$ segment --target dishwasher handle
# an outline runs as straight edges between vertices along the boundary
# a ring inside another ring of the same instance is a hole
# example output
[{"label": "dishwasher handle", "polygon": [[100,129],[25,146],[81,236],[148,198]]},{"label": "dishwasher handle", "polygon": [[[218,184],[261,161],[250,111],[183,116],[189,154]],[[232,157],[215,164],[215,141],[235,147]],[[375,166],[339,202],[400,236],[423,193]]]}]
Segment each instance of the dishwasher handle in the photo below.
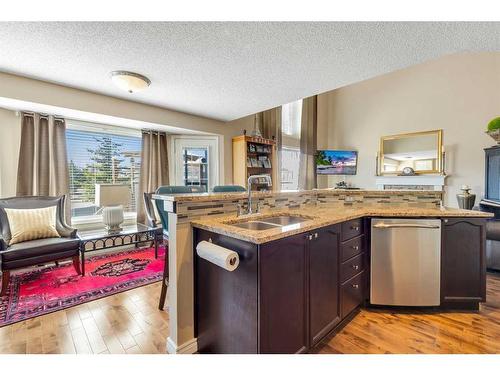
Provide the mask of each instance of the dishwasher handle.
[{"label": "dishwasher handle", "polygon": [[375,228],[381,229],[398,228],[417,228],[436,229],[440,229],[439,225],[430,224],[418,223],[398,223],[390,224],[382,223],[378,223],[372,226]]}]

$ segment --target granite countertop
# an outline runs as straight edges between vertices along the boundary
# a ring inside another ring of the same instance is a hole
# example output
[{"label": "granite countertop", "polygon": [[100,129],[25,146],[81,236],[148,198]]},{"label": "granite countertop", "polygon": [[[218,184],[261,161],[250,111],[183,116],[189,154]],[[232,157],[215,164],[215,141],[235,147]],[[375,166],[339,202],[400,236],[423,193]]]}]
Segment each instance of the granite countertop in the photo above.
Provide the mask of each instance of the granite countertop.
[{"label": "granite countertop", "polygon": [[[408,194],[410,191],[412,195],[417,195],[442,194],[442,191],[428,190],[376,190],[354,189],[340,189],[329,188],[325,189],[301,190],[279,191],[256,191],[252,192],[252,198],[261,198],[277,196],[283,197],[288,196],[295,196],[303,194],[328,195],[343,195],[347,194],[351,196],[359,195],[382,196]],[[230,192],[212,193],[199,193],[177,194],[166,195],[160,194],[154,194],[152,199],[156,199],[175,202],[202,202],[219,200],[244,199],[248,196],[246,192]]]},{"label": "granite countertop", "polygon": [[[210,231],[257,244],[261,244],[330,225],[366,216],[389,217],[457,217],[480,218],[491,218],[493,214],[479,211],[465,210],[453,208],[414,208],[402,207],[384,208],[370,207],[348,208],[312,206],[308,208],[273,211],[238,218],[234,214],[196,220],[192,221],[192,226]],[[295,224],[258,231],[235,227],[230,224],[251,220],[258,220],[283,214],[302,217],[310,220]]]}]

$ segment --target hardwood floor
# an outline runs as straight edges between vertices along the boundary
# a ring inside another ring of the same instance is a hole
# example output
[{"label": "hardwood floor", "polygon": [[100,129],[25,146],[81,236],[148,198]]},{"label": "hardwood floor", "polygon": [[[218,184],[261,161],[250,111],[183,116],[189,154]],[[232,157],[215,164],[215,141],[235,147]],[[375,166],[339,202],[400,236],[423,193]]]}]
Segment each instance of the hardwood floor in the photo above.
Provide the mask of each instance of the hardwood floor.
[{"label": "hardwood floor", "polygon": [[[161,287],[160,282],[67,309],[0,328],[0,353],[123,353],[133,354],[148,353],[166,353],[166,339],[168,335],[168,313],[157,309],[157,305]],[[483,304],[479,313],[455,312],[434,314],[413,312],[403,313],[386,310],[363,310],[340,332],[335,336],[327,338],[316,348],[315,353],[500,353],[500,275],[488,275],[487,288],[487,303]]]},{"label": "hardwood floor", "polygon": [[0,354],[71,353],[97,353],[106,354],[123,353],[136,354],[145,353],[149,354],[166,353],[166,340],[169,332],[168,327],[168,312],[158,310],[158,302],[162,283],[158,282],[64,310],[31,319],[0,328]]},{"label": "hardwood floor", "polygon": [[487,302],[481,305],[480,313],[460,312],[454,312],[434,314],[414,312],[402,313],[389,310],[362,309],[360,313],[344,328],[335,336],[326,338],[316,349],[315,353],[349,353],[353,354],[374,353],[439,353],[443,354],[462,353],[500,353],[500,274],[489,274],[487,280]]}]

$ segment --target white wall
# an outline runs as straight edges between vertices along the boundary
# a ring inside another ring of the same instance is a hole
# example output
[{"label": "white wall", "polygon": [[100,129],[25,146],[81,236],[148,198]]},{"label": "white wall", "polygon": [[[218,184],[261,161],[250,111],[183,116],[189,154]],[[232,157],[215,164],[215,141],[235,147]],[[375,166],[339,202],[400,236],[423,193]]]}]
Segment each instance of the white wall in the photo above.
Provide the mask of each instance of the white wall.
[{"label": "white wall", "polygon": [[7,110],[0,108],[0,198],[6,197],[15,196],[16,192],[17,169],[19,149],[21,136],[20,127],[21,118],[15,115],[13,111]]},{"label": "white wall", "polygon": [[[375,158],[381,136],[394,134],[437,129],[443,129],[447,163],[447,174],[446,205],[457,206],[455,195],[463,184],[469,184],[480,199],[484,191],[484,148],[492,146],[496,143],[485,133],[486,125],[491,119],[500,115],[500,53],[474,53],[453,55],[338,89],[320,95],[318,115],[318,148],[358,149],[359,154],[358,175],[344,178],[361,188],[375,188]],[[320,176],[319,187],[333,186],[339,177]]]}]

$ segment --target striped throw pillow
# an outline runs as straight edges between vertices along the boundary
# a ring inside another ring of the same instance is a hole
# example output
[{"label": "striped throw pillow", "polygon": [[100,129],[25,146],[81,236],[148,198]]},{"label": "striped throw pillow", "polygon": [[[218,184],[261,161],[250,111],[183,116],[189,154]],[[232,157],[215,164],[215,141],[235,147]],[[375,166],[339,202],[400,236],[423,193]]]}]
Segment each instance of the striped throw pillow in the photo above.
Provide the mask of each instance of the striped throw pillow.
[{"label": "striped throw pillow", "polygon": [[34,209],[14,209],[4,208],[8,219],[11,235],[11,240],[9,241],[9,245],[31,240],[55,237],[60,237],[60,236],[56,228],[56,222],[57,206],[50,206],[50,207]]}]

